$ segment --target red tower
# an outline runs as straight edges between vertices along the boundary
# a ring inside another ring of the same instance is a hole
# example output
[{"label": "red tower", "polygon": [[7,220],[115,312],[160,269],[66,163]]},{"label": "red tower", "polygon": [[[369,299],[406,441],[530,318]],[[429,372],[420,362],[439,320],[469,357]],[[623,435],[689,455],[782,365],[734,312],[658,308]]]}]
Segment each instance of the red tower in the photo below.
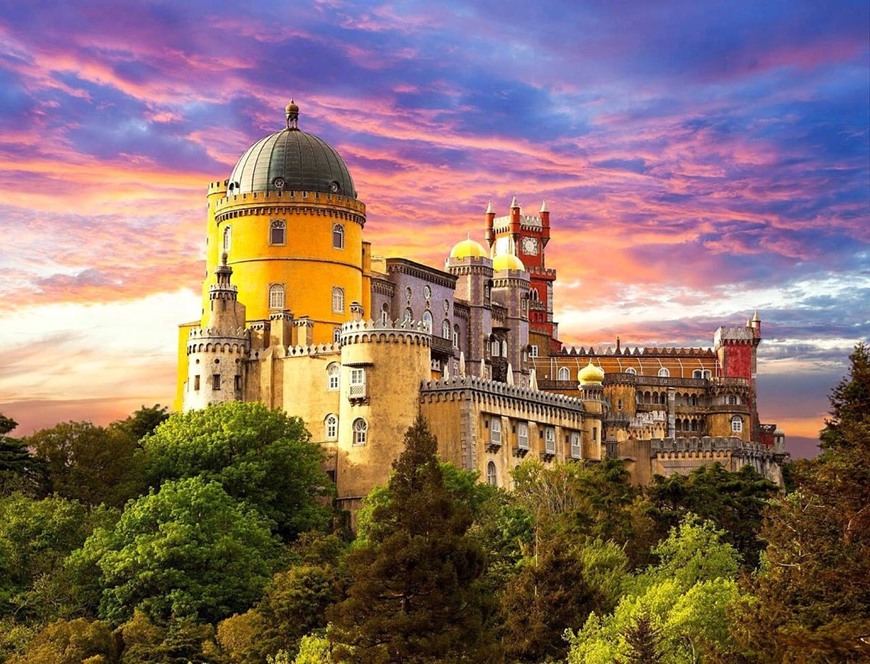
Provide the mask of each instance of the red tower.
[{"label": "red tower", "polygon": [[544,335],[549,338],[549,354],[559,352],[561,345],[558,339],[558,325],[553,318],[553,285],[556,279],[556,271],[546,267],[545,250],[550,238],[550,218],[546,203],[541,203],[540,216],[524,215],[515,197],[512,201],[509,215],[496,217],[491,202],[487,208],[485,237],[488,243],[492,257],[505,254],[513,254],[519,258],[530,275],[530,285],[529,318],[530,332]]}]

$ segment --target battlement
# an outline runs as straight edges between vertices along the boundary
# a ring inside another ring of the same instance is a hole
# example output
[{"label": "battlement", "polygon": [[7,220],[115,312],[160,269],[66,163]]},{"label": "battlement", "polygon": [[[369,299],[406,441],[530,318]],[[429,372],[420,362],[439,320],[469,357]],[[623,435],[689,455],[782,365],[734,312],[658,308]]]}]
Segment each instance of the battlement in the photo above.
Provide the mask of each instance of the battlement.
[{"label": "battlement", "polygon": [[714,334],[714,346],[718,346],[730,343],[756,343],[760,338],[760,334],[757,329],[747,326],[728,326],[726,327],[719,327]]},{"label": "battlement", "polygon": [[775,453],[770,447],[756,442],[745,442],[737,437],[717,437],[703,436],[705,437],[653,439],[650,442],[651,457],[660,454],[686,452],[728,452],[745,456],[752,455],[759,455],[773,457]]},{"label": "battlement", "polygon": [[508,384],[472,376],[466,376],[437,380],[422,381],[420,389],[422,396],[426,395],[447,394],[470,391],[497,398],[505,398],[534,404],[571,410],[577,413],[582,413],[585,409],[581,399],[557,393],[543,392],[526,387]]},{"label": "battlement", "polygon": [[340,354],[342,344],[336,343],[330,344],[322,344],[304,345],[290,346],[286,348],[286,353],[285,357],[309,357]]},{"label": "battlement", "polygon": [[401,319],[391,322],[385,322],[370,320],[355,321],[343,324],[341,330],[341,345],[364,343],[399,343],[406,344],[411,343],[431,347],[431,330],[423,321],[406,321]]},{"label": "battlement", "polygon": [[662,347],[634,347],[633,351],[630,347],[619,347],[615,349],[611,347],[595,346],[577,348],[573,346],[569,349],[564,346],[560,354],[570,356],[606,356],[661,357],[715,357],[714,351],[710,348]]},{"label": "battlement", "polygon": [[188,336],[189,340],[206,339],[221,339],[248,340],[250,336],[250,332],[244,327],[240,327],[233,330],[222,330],[215,328],[200,328],[191,329]]},{"label": "battlement", "polygon": [[[530,229],[538,229],[542,228],[542,219],[538,216],[520,214],[519,219],[521,226]],[[503,232],[509,232],[511,219],[510,215],[494,217],[493,222],[493,229],[496,233]]]}]

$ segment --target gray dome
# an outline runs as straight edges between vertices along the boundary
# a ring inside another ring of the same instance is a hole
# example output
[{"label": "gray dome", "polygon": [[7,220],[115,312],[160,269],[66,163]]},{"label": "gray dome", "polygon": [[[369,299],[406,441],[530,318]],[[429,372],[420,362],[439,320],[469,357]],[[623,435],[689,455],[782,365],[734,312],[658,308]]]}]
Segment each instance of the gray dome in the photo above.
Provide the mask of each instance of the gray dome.
[{"label": "gray dome", "polygon": [[296,129],[294,121],[292,126],[263,138],[250,147],[239,159],[229,178],[228,193],[232,195],[256,192],[300,191],[331,193],[356,198],[356,193],[351,176],[345,163],[336,150],[318,137]]}]

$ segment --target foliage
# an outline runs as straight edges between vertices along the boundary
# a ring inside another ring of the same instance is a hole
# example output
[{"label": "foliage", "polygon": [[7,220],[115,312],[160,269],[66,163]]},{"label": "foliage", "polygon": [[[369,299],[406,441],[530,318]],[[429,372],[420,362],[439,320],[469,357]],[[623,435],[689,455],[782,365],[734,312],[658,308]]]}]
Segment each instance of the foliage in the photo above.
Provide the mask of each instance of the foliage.
[{"label": "foliage", "polygon": [[[331,645],[326,637],[318,634],[311,634],[303,637],[300,643],[299,651],[293,663],[294,664],[330,664],[334,661],[331,655]],[[268,664],[280,664],[277,660]]]},{"label": "foliage", "polygon": [[12,656],[7,664],[106,664],[117,661],[117,648],[110,627],[103,621],[90,621],[80,618],[70,621],[60,620],[47,626],[37,634],[30,645],[24,653]]},{"label": "foliage", "polygon": [[[604,593],[589,580],[593,575],[609,584],[614,574],[618,577],[623,573],[626,563],[624,555],[617,547],[599,542],[592,542],[588,548],[597,550],[584,555],[584,547],[574,544],[570,538],[561,535],[538,546],[536,555],[523,561],[520,573],[508,583],[502,598],[501,608],[504,616],[503,639],[506,655],[510,662],[539,662],[549,658],[564,658],[568,647],[561,635],[567,629],[579,629],[593,610],[609,610],[613,607]],[[590,574],[589,563],[595,564],[596,570]]]},{"label": "foliage", "polygon": [[33,457],[26,445],[22,442],[6,435],[17,427],[17,422],[10,418],[0,414],[0,496],[8,495],[14,492],[19,492],[34,495],[38,493],[44,480],[45,469],[41,463]]},{"label": "foliage", "polygon": [[797,660],[808,662],[863,661],[870,659],[870,546],[870,348],[860,343],[852,354],[850,375],[838,384],[831,394],[832,416],[821,435],[824,451],[817,459],[799,461],[791,468],[796,491],[771,506],[761,533],[768,543],[759,572],[746,584],[752,596],[735,608],[735,635],[753,661],[770,662]]},{"label": "foliage", "polygon": [[625,586],[626,591],[612,613],[603,616],[593,613],[580,631],[567,633],[570,643],[568,664],[610,664],[624,653],[632,652],[628,639],[638,636],[634,631],[641,616],[650,621],[650,630],[659,631],[658,653],[666,664],[680,664],[703,657],[711,659],[729,657],[734,648],[729,635],[726,607],[737,598],[738,590],[734,580],[738,566],[738,555],[732,546],[721,541],[722,533],[708,523],[689,517],[653,550],[660,561],[629,580]]},{"label": "foliage", "polygon": [[128,505],[114,529],[98,529],[75,555],[84,561],[94,560],[101,573],[100,584],[103,589],[100,616],[116,624],[130,617],[135,609],[140,609],[152,620],[165,623],[171,616],[195,618],[207,622],[216,621],[247,608],[258,598],[280,559],[280,546],[270,533],[270,525],[260,514],[233,499],[216,483],[197,478],[164,483],[158,493],[153,491]]},{"label": "foliage", "polygon": [[35,500],[19,494],[0,499],[0,609],[14,609],[19,621],[31,617],[54,619],[60,597],[54,596],[48,609],[40,607],[38,589],[55,575],[61,573],[65,557],[83,544],[95,525],[107,525],[115,519],[114,514],[104,510],[89,511],[79,503],[58,497]]},{"label": "foliage", "polygon": [[223,664],[228,661],[220,651],[214,639],[214,629],[209,625],[199,624],[189,619],[178,619],[170,621],[168,626],[154,625],[142,611],[135,611],[131,619],[116,630],[116,635],[124,648],[118,664],[151,664],[155,662],[177,662],[187,664]]},{"label": "foliage", "polygon": [[232,402],[210,406],[206,409],[174,414],[143,441],[148,455],[148,475],[153,486],[169,480],[196,477],[219,482],[228,494],[251,505],[277,524],[277,531],[287,541],[302,532],[316,528],[324,529],[329,525],[330,509],[324,500],[333,490],[333,485],[321,467],[323,452],[319,446],[311,442],[301,420],[258,403]]},{"label": "foliage", "polygon": [[623,658],[615,660],[621,664],[659,664],[663,661],[659,649],[661,638],[661,628],[655,627],[649,616],[643,613],[636,617],[633,624],[627,629],[623,635],[627,648],[627,652]]},{"label": "foliage", "polygon": [[726,533],[725,540],[733,545],[740,553],[745,564],[750,569],[757,566],[759,553],[765,545],[758,535],[761,527],[763,509],[769,500],[778,493],[777,485],[762,477],[751,466],[744,466],[739,472],[728,472],[719,463],[701,467],[686,475],[675,474],[668,477],[656,476],[647,490],[648,497],[654,508],[649,512],[665,531],[676,525],[689,513],[693,513],[704,519],[709,520]]},{"label": "foliage", "polygon": [[159,404],[153,406],[147,407],[143,405],[136,411],[125,419],[114,422],[109,426],[116,428],[124,432],[134,441],[139,441],[147,435],[153,433],[155,429],[169,417],[168,408]]},{"label": "foliage", "polygon": [[472,520],[471,508],[455,499],[445,487],[443,472],[435,456],[437,444],[422,418],[418,418],[405,435],[405,450],[394,463],[386,501],[373,510],[373,522],[379,526],[370,532],[368,540],[349,553],[345,561],[350,583],[347,598],[328,613],[333,623],[328,636],[336,646],[334,655],[341,661],[420,662],[441,658],[448,661],[487,661],[494,648],[489,630],[485,629],[485,599],[479,590],[484,560],[479,547],[466,536]]},{"label": "foliage", "polygon": [[517,502],[535,516],[537,538],[545,538],[558,533],[567,533],[577,537],[587,537],[614,541],[623,546],[633,566],[647,560],[649,549],[656,539],[652,521],[646,514],[647,505],[641,501],[639,490],[629,483],[628,474],[622,461],[609,459],[597,464],[586,464],[573,462],[559,463],[547,466],[536,460],[524,461],[512,471]]},{"label": "foliage", "polygon": [[87,422],[67,422],[39,431],[24,439],[24,443],[32,448],[36,459],[45,465],[47,477],[47,491],[92,506],[102,504],[120,508],[131,498],[138,496],[144,488],[143,463],[141,452],[136,443],[129,435],[120,429],[99,427]]}]

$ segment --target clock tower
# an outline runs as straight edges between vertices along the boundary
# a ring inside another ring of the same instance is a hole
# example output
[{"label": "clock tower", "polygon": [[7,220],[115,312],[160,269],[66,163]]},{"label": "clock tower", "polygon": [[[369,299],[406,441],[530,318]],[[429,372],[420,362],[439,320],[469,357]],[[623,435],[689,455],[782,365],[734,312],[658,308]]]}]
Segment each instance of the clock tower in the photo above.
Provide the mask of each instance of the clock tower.
[{"label": "clock tower", "polygon": [[512,254],[520,258],[530,276],[529,305],[530,334],[546,337],[547,348],[542,348],[537,343],[539,355],[548,355],[559,351],[561,347],[558,337],[558,325],[553,318],[553,285],[556,279],[556,271],[546,267],[545,250],[550,238],[550,219],[546,202],[542,203],[539,216],[523,215],[515,196],[507,216],[496,217],[492,204],[488,205],[486,212],[486,239],[493,257],[505,254]]}]

